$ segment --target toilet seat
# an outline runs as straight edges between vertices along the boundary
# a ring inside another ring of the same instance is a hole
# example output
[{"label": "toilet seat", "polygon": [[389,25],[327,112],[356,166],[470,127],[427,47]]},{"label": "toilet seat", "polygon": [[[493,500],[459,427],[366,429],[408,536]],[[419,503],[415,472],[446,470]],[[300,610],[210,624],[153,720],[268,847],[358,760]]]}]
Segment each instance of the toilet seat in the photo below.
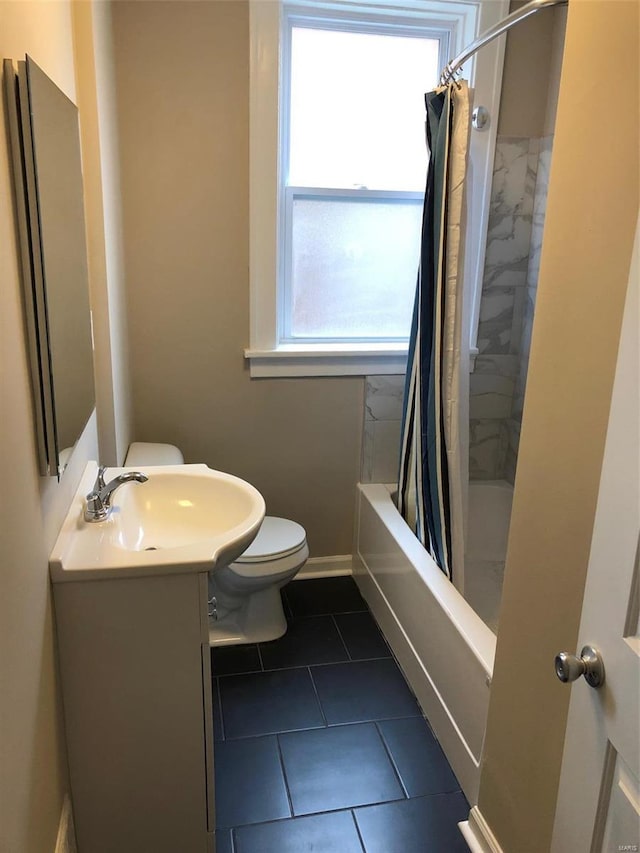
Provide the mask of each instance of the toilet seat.
[{"label": "toilet seat", "polygon": [[308,554],[305,530],[302,526],[288,519],[266,516],[254,541],[230,567],[236,574],[246,577],[257,577],[280,573],[290,565],[306,561]]}]

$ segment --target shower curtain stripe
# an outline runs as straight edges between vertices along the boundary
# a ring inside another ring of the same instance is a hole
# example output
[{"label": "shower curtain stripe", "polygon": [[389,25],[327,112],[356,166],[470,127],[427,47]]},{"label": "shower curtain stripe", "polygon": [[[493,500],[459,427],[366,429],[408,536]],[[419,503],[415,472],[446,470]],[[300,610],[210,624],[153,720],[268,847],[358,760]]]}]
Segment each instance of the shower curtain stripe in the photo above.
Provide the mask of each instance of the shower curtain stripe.
[{"label": "shower curtain stripe", "polygon": [[[457,392],[456,371],[460,365],[451,349],[460,334],[460,290],[455,284],[461,273],[461,195],[464,182],[459,168],[466,157],[467,125],[457,119],[457,111],[468,114],[468,90],[464,82],[451,84],[426,95],[427,120],[426,128],[429,159],[422,225],[422,240],[406,378],[398,495],[398,508],[407,522],[446,575],[451,578],[454,563],[460,558],[461,519],[452,519],[452,505],[457,509],[460,486],[450,476],[458,470],[451,438],[457,437],[457,406],[451,404]],[[453,236],[453,258],[449,250],[449,236]]]},{"label": "shower curtain stripe", "polygon": [[[446,193],[449,159],[452,106],[451,99],[444,99],[439,121],[436,142],[437,158],[443,165],[442,170],[434,169],[435,186],[434,199],[434,222],[437,226],[432,235],[434,249],[436,236],[438,238],[434,281],[436,292],[434,307],[435,312],[433,342],[430,376],[433,380],[432,401],[433,420],[428,423],[433,435],[435,480],[432,480],[432,489],[438,503],[438,514],[433,516],[437,548],[445,571],[450,577],[450,529],[449,508],[446,496],[448,489],[448,475],[443,438],[444,428],[443,421],[441,375],[444,310],[445,282],[443,274],[446,245],[447,198]],[[434,111],[434,100],[428,106]]]}]

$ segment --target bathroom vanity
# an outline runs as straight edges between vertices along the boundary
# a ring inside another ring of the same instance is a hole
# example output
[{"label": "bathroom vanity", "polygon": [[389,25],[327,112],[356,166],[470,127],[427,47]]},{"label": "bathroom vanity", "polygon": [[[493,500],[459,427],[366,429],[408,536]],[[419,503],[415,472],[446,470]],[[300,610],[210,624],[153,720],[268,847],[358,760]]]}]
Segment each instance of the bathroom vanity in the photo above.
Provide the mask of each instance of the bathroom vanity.
[{"label": "bathroom vanity", "polygon": [[73,805],[79,853],[212,853],[214,847],[213,731],[206,572],[56,583],[54,594]]},{"label": "bathroom vanity", "polygon": [[146,482],[133,483],[123,469],[113,469],[104,493],[114,492],[108,518],[92,524],[88,519],[97,484],[97,464],[89,462],[50,557],[75,824],[79,853],[214,853],[213,729],[207,591],[208,572],[228,564],[246,549],[255,536],[265,515],[264,501],[258,491],[240,479],[199,465],[145,467]]}]

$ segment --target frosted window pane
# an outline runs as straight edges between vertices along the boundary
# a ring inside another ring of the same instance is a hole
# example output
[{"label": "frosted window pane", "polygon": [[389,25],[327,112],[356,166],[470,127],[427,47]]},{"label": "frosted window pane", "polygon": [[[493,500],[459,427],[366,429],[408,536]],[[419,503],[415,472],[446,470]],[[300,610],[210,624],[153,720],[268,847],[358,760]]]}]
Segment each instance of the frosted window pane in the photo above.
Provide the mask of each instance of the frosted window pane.
[{"label": "frosted window pane", "polygon": [[295,27],[292,31],[289,184],[295,186],[384,189],[423,191],[426,171],[425,120],[424,94],[437,84],[439,41],[433,39],[345,32]]},{"label": "frosted window pane", "polygon": [[409,338],[419,256],[422,201],[404,202],[301,199],[293,200],[291,305],[290,332],[292,338]]}]

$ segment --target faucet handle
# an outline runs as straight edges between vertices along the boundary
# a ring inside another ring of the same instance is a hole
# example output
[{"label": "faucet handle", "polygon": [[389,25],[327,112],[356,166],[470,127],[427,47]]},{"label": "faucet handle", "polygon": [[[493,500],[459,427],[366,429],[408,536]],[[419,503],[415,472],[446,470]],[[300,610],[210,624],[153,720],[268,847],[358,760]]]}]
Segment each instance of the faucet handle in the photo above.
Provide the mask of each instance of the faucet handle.
[{"label": "faucet handle", "polygon": [[102,521],[108,517],[109,509],[104,503],[97,491],[95,490],[86,495],[86,503],[84,515],[85,521],[91,522]]},{"label": "faucet handle", "polygon": [[95,482],[90,493],[86,495],[87,501],[98,497],[100,492],[105,488],[105,481],[104,477],[106,470],[106,466],[99,466]]}]

